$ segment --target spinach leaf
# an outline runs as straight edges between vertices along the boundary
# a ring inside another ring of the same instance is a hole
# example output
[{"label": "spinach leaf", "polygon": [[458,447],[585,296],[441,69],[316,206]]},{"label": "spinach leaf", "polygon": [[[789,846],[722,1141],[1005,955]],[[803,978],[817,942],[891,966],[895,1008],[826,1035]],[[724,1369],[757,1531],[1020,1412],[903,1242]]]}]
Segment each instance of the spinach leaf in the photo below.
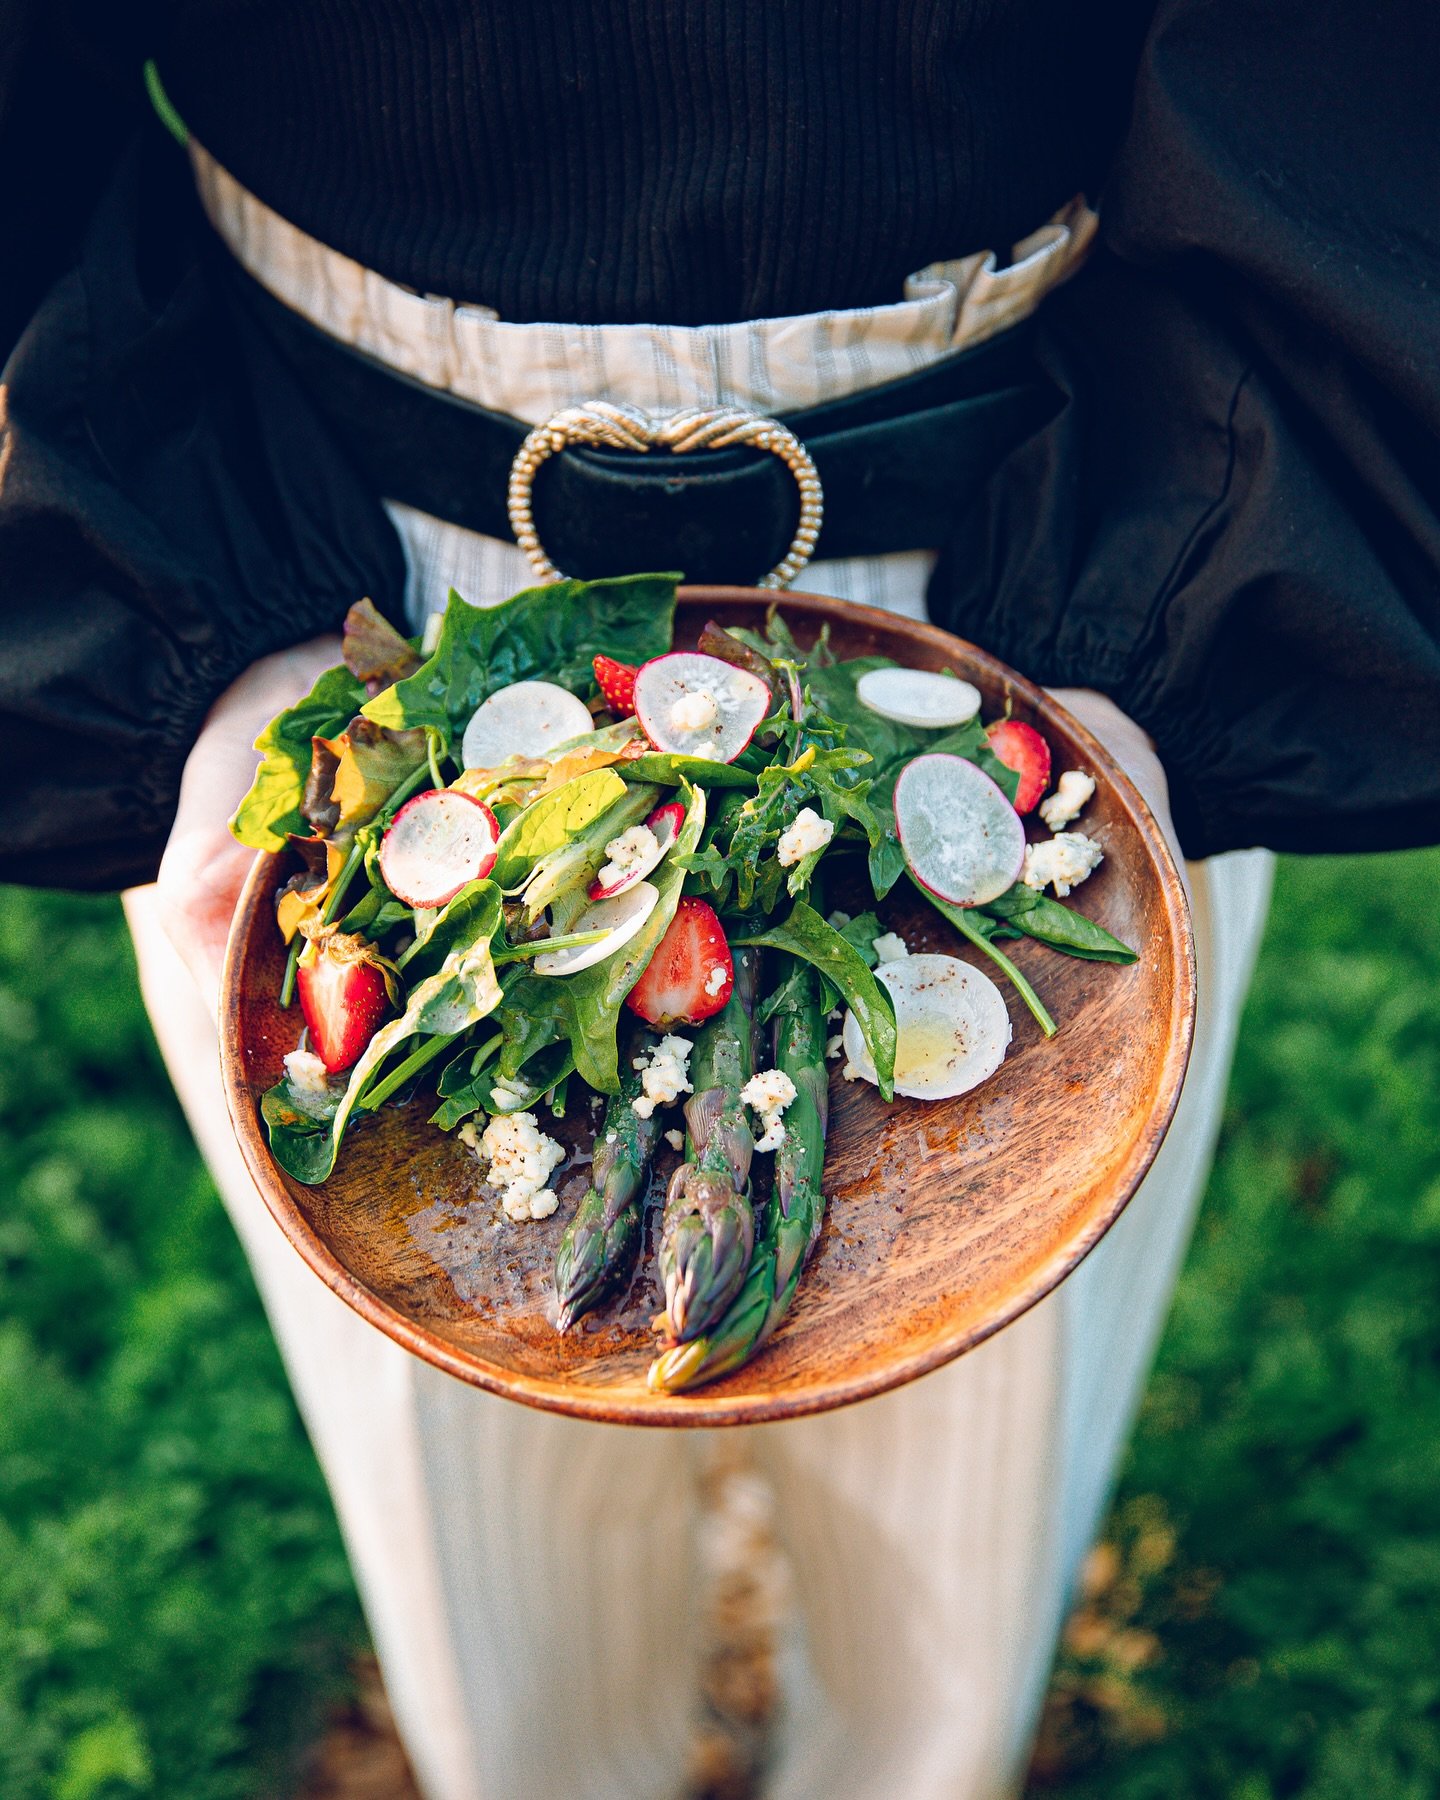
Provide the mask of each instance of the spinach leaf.
[{"label": "spinach leaf", "polygon": [[541,857],[561,849],[572,837],[606,813],[626,792],[626,784],[612,768],[586,772],[539,798],[517,815],[501,834],[490,879],[504,891],[518,887]]},{"label": "spinach leaf", "polygon": [[882,1099],[893,1099],[893,1075],[897,1033],[892,1003],[859,951],[811,906],[798,901],[787,918],[763,931],[733,938],[733,944],[758,946],[787,952],[813,965],[843,996],[858,1022],[875,1066]]},{"label": "spinach leaf", "polygon": [[940,898],[921,886],[911,876],[912,883],[937,911],[996,965],[1011,983],[1047,1038],[1055,1037],[1058,1028],[1052,1016],[1024,974],[994,942],[995,937],[1016,935],[1006,924],[990,917],[978,908],[963,908]]},{"label": "spinach leaf", "polygon": [[263,756],[251,786],[231,821],[231,831],[240,842],[256,850],[277,851],[284,849],[290,833],[302,834],[308,829],[301,809],[312,758],[312,739],[337,737],[359,710],[366,697],[366,688],[341,664],[320,675],[308,696],[273,719],[254,743]]},{"label": "spinach leaf", "polygon": [[634,780],[672,786],[684,781],[707,788],[754,788],[756,780],[755,772],[736,763],[723,763],[677,753],[649,752],[623,762],[620,766],[625,774]]},{"label": "spinach leaf", "polygon": [[1023,934],[1080,959],[1129,964],[1138,960],[1137,952],[1079,912],[1019,882],[998,899],[979,909]]},{"label": "spinach leaf", "polygon": [[413,674],[368,702],[363,711],[376,722],[392,729],[428,725],[443,732],[448,742],[459,737],[479,704],[492,693],[518,680],[537,678],[553,681],[583,696],[594,690],[592,657],[599,652],[637,664],[671,648],[676,575],[639,575],[588,582],[563,581],[524,591],[496,607],[471,607],[452,589],[435,653]]}]

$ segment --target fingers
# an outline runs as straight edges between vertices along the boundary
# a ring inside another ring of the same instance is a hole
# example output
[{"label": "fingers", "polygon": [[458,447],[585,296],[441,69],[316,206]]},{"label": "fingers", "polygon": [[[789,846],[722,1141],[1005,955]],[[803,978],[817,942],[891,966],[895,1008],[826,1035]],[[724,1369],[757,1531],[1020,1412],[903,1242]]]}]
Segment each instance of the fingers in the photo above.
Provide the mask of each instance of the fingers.
[{"label": "fingers", "polygon": [[1090,689],[1059,688],[1046,690],[1102,743],[1137,787],[1164,834],[1188,893],[1186,866],[1171,817],[1166,774],[1148,734],[1105,695]]},{"label": "fingers", "polygon": [[272,718],[310,690],[319,674],[340,660],[340,639],[333,636],[315,639],[257,661],[217,699],[187,760],[176,815],[157,878],[156,907],[173,943],[191,972],[212,1015],[218,1007],[220,978],[231,920],[255,853],[233,839],[227,823],[249,787],[259,760],[253,743]]}]

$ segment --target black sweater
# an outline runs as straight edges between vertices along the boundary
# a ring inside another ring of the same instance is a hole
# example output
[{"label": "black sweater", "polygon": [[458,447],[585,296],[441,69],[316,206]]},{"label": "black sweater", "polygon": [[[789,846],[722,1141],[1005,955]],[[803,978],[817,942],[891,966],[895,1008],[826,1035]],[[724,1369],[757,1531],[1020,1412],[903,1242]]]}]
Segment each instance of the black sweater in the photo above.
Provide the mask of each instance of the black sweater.
[{"label": "black sweater", "polygon": [[13,777],[0,801],[0,876],[101,886],[149,874],[163,842],[185,752],[213,695],[255,656],[332,624],[362,591],[397,609],[404,570],[384,513],[265,341],[231,308],[179,154],[145,115],[139,64],[151,54],[190,129],[247,186],[314,235],[411,287],[489,303],[510,319],[714,321],[889,300],[911,268],[1023,235],[1080,187],[1102,199],[1103,251],[1045,310],[1036,355],[1055,399],[1048,418],[957,511],[930,597],[933,614],[1041,679],[1104,687],[1154,732],[1165,754],[1186,847],[1370,848],[1440,838],[1440,141],[1436,131],[1437,29],[1428,0],[1373,11],[1319,0],[1167,0],[1148,24],[1135,4],[1050,0],[226,0],[0,0],[0,344],[17,337],[0,435],[0,746]]}]

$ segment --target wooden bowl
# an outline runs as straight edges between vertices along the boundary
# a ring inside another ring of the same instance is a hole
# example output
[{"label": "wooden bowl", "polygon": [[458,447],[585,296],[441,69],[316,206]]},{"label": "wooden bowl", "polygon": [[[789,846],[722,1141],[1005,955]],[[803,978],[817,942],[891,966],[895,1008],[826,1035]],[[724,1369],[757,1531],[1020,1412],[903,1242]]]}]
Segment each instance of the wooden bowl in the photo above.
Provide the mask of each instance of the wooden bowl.
[{"label": "wooden bowl", "polygon": [[[559,1211],[544,1223],[499,1226],[473,1157],[427,1122],[428,1095],[352,1127],[331,1180],[310,1189],[285,1176],[270,1158],[256,1105],[299,1036],[299,1017],[276,1004],[284,958],[271,897],[288,870],[282,857],[260,855],[247,883],[231,935],[222,999],[222,1065],[231,1115],[248,1165],[279,1226],[318,1275],[367,1320],[434,1365],[493,1393],[573,1416],[634,1424],[709,1426],[767,1421],[834,1408],[899,1386],[963,1354],[1051,1292],[1110,1228],[1150,1165],[1178,1100],[1192,1037],[1195,985],[1186,896],[1162,835],[1134,786],[1088,733],[1037,688],[980,650],[940,630],[863,606],[788,594],[780,605],[803,644],[827,621],[839,655],[885,654],[915,668],[952,668],[982,689],[988,715],[1006,703],[1048,736],[1058,769],[1085,767],[1099,783],[1082,828],[1102,843],[1107,859],[1078,895],[1083,910],[1141,953],[1130,967],[1073,960],[1026,939],[1007,946],[1061,1025],[1048,1044],[1006,983],[1015,1039],[1000,1072],[979,1090],[948,1102],[881,1101],[874,1087],[832,1073],[824,1229],[789,1318],[749,1366],[690,1395],[655,1395],[644,1384],[654,1345],[648,1323],[659,1308],[652,1239],[671,1152],[657,1164],[641,1266],[627,1296],[563,1339],[554,1328],[551,1268],[556,1242],[585,1185],[584,1169],[561,1169]],[[675,641],[690,645],[706,619],[756,625],[774,596],[739,588],[681,589]],[[913,948],[975,954],[904,883],[879,913]],[[585,1115],[550,1128],[572,1147],[589,1143],[593,1117]],[[830,901],[859,910],[869,896],[833,893]]]}]

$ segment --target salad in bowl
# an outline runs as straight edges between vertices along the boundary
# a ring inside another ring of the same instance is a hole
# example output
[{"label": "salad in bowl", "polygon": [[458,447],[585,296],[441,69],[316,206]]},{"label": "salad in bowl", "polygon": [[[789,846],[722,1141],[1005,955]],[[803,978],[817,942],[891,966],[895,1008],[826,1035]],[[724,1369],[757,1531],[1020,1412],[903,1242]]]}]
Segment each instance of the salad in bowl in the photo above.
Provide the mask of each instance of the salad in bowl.
[{"label": "salad in bowl", "polygon": [[[565,1154],[545,1125],[593,1109],[589,1178],[555,1250],[553,1322],[563,1333],[620,1299],[635,1276],[654,1164],[672,1161],[655,1248],[664,1294],[650,1388],[679,1394],[741,1366],[786,1319],[823,1219],[830,1072],[921,1106],[979,1089],[999,1070],[1012,1040],[1007,983],[1048,1038],[1058,1026],[1004,944],[1023,937],[1092,962],[1133,963],[1134,951],[1065,901],[1102,860],[1080,817],[1096,786],[1087,769],[1055,769],[1043,734],[1003,712],[986,719],[979,690],[957,674],[832,653],[825,631],[802,649],[777,604],[759,627],[705,625],[693,650],[674,649],[675,577],[647,575],[535,588],[488,609],[453,595],[422,642],[405,638],[364,601],[347,618],[343,661],[261,735],[262,764],[231,828],[257,851],[293,851],[296,869],[275,892],[275,927],[289,946],[281,992],[295,1041],[260,1106],[272,1158],[298,1183],[325,1183],[366,1117],[429,1093],[430,1123],[473,1157],[505,1231],[523,1231],[559,1208],[553,1176]],[[902,883],[968,942],[972,958],[912,951],[873,911]]]}]

